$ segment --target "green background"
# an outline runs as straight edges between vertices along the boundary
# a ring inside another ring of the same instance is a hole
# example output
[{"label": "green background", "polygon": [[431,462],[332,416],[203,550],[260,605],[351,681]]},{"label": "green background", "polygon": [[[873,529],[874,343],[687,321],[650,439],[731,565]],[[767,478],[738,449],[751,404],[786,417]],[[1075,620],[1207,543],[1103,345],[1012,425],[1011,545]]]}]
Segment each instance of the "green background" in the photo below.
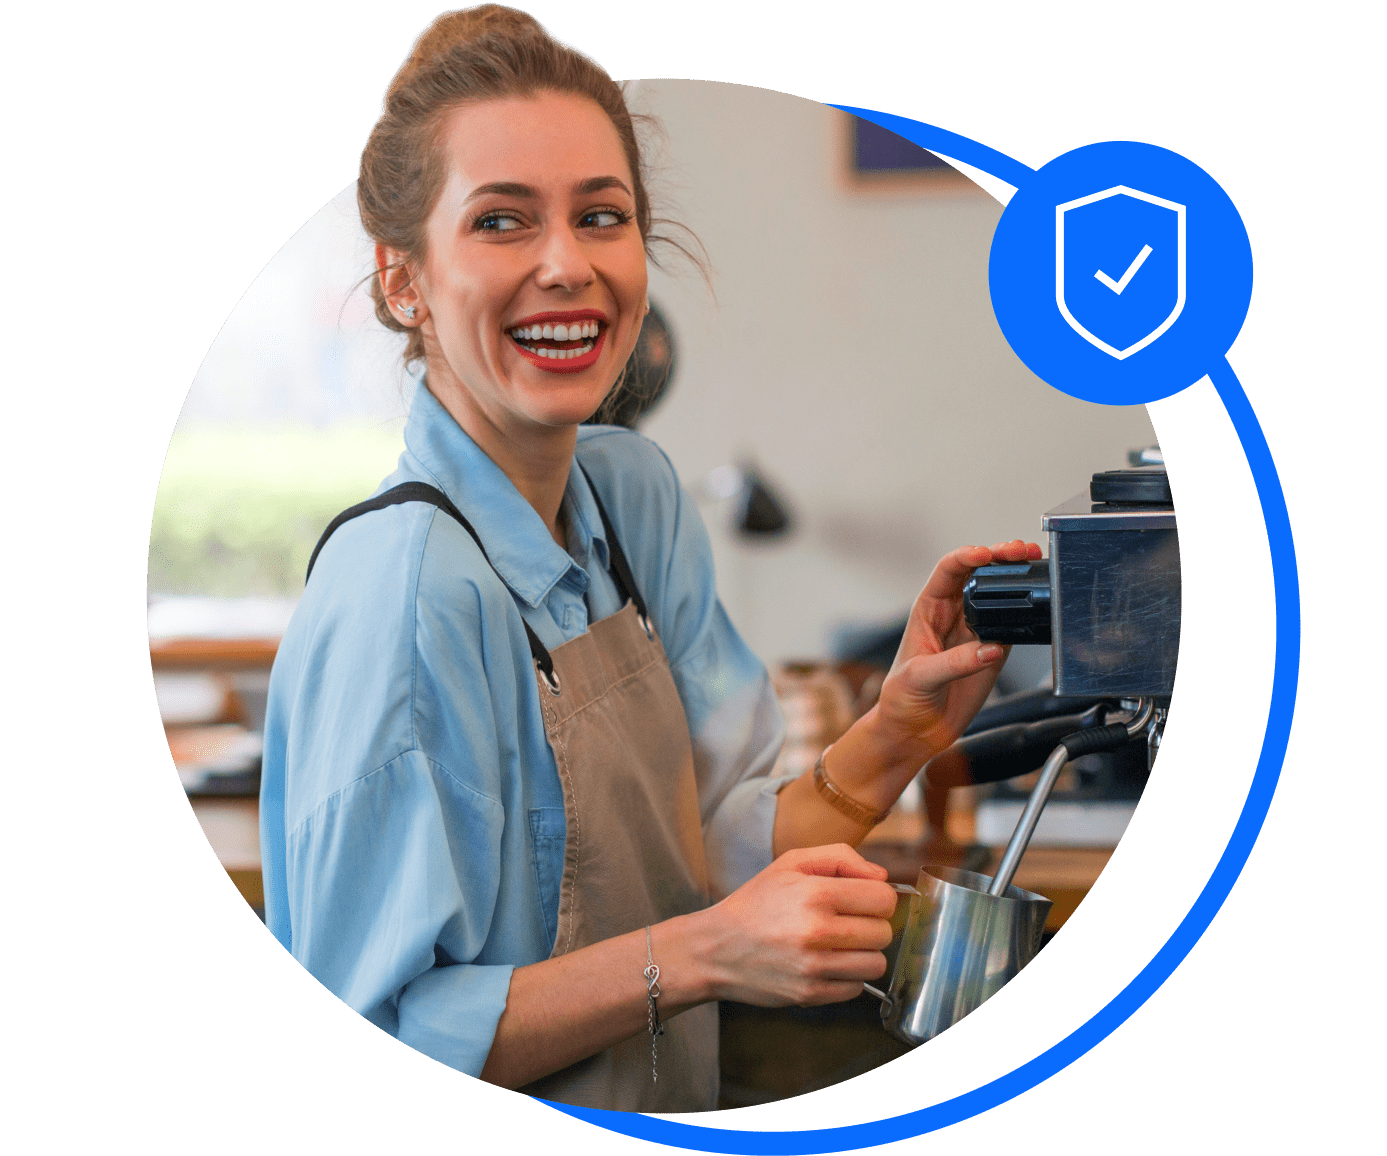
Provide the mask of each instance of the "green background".
[{"label": "green background", "polygon": [[[433,5],[355,3],[77,6],[7,18],[9,269],[7,358],[12,594],[6,814],[12,1070],[7,1130],[29,1151],[128,1144],[143,1150],[395,1150],[425,1145],[651,1151],[440,1067],[373,1030],[290,963],[249,912],[208,851],[169,764],[150,684],[143,605],[148,527],[162,459],[185,389],[226,313],[280,244],[351,179],[384,85]],[[1364,821],[1382,757],[1359,726],[1373,714],[1360,668],[1377,632],[1337,611],[1329,571],[1381,553],[1365,517],[1381,487],[1344,502],[1378,421],[1365,337],[1380,325],[1372,304],[1381,236],[1361,219],[1368,161],[1358,153],[1370,29],[1331,5],[1314,19],[1205,3],[1154,7],[698,4],[662,7],[620,2],[531,5],[531,11],[618,76],[681,76],[737,82],[912,116],[976,138],[1032,166],[1093,140],[1136,139],[1175,149],[1209,170],[1241,208],[1257,261],[1257,290],[1232,361],[1264,425],[1291,507],[1304,586],[1305,639],[1297,726],[1273,811],[1239,885],[1191,957],[1127,1025],[1061,1075],[991,1113],[895,1149],[1190,1150],[1313,1150],[1356,1139],[1379,1059],[1362,1031],[1377,1002],[1376,872],[1352,903],[1341,885],[1371,845]],[[1249,473],[1214,391],[1205,382],[1152,409],[1179,503],[1184,576],[1183,658],[1164,757],[1127,838],[1078,916],[1019,980],[954,1031],[872,1075],[803,1099],[715,1117],[727,1127],[774,1128],[850,1123],[924,1106],[1011,1069],[1103,1005],[1163,942],[1213,866],[1246,791],[1264,725],[1273,639],[1268,553]]]}]

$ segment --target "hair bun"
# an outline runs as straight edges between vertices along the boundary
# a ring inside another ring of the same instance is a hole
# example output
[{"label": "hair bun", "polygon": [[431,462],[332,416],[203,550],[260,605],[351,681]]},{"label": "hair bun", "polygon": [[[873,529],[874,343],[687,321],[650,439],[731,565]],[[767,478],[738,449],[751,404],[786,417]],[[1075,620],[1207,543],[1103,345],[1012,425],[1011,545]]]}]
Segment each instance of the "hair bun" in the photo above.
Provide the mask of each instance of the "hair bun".
[{"label": "hair bun", "polygon": [[444,117],[452,111],[479,102],[559,94],[592,101],[606,116],[618,138],[630,172],[636,220],[643,242],[665,241],[705,268],[700,259],[673,238],[654,235],[645,173],[633,118],[620,88],[596,62],[551,37],[531,15],[496,3],[438,16],[417,41],[387,91],[384,109],[363,150],[357,186],[357,198],[362,226],[373,242],[392,253],[370,281],[376,315],[384,327],[407,334],[406,362],[425,358],[421,328],[404,324],[386,297],[381,274],[399,269],[412,276],[412,263],[426,259],[427,222],[448,174],[448,161],[439,142]]},{"label": "hair bun", "polygon": [[442,14],[422,33],[388,88],[386,98],[417,75],[434,66],[458,47],[474,44],[483,38],[493,36],[508,40],[518,40],[533,37],[547,38],[548,34],[533,16],[525,12],[497,4],[486,4],[476,7]]}]

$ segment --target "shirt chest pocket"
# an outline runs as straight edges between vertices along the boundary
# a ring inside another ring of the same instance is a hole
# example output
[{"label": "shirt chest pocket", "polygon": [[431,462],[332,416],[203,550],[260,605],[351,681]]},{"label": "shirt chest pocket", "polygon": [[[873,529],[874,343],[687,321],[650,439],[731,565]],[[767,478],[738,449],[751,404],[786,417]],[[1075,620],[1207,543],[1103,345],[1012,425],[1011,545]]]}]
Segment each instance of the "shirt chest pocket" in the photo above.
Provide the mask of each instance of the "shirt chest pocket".
[{"label": "shirt chest pocket", "polygon": [[548,939],[552,946],[557,933],[557,916],[563,867],[566,833],[566,820],[563,808],[539,807],[530,809],[528,813],[531,838],[531,849],[541,908]]}]

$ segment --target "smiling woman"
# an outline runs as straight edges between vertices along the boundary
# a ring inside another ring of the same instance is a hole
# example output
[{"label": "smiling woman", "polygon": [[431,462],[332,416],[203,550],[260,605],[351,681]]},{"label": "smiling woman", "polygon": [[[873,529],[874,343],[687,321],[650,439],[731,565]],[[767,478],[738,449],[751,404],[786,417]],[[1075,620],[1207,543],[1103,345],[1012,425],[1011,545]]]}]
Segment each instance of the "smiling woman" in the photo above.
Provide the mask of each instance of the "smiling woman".
[{"label": "smiling woman", "polygon": [[955,550],[941,561],[917,601],[879,700],[808,772],[772,775],[785,730],[768,674],[731,625],[716,594],[708,533],[661,450],[627,429],[583,424],[613,392],[642,327],[652,220],[640,155],[621,90],[589,60],[550,39],[528,15],[492,5],[439,18],[394,81],[362,161],[358,203],[378,261],[372,288],[378,318],[408,336],[406,359],[424,363],[398,466],[369,501],[338,515],[319,544],[309,582],[276,658],[266,715],[261,814],[267,924],[321,982],[385,1031],[458,1070],[553,1100],[596,1107],[663,1112],[713,1108],[718,1097],[717,1000],[772,1006],[842,1002],[882,975],[896,897],[884,873],[853,850],[932,756],[958,738],[994,684],[1005,649],[978,643],[962,619],[962,586],[978,565],[1039,557],[1039,547],[1019,541]]},{"label": "smiling woman", "polygon": [[[633,350],[647,306],[645,243],[637,223],[633,176],[615,127],[603,109],[583,95],[544,92],[453,108],[442,120],[437,148],[447,163],[447,175],[425,226],[422,257],[377,244],[384,299],[421,338],[431,391],[474,440],[506,471],[531,453],[571,455],[574,427],[597,410]],[[562,486],[547,495],[528,491],[560,544],[557,520]]]}]

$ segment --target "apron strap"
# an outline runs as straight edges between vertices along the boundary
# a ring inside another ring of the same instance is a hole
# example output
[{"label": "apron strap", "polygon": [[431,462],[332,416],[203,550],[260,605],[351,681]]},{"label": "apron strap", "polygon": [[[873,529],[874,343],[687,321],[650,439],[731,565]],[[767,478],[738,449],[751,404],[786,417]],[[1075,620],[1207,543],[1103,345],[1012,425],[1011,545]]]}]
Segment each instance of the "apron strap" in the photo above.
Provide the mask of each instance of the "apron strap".
[{"label": "apron strap", "polygon": [[648,636],[654,637],[646,605],[638,589],[628,562],[606,512],[597,490],[586,470],[579,464],[579,468],[588,484],[601,519],[608,547],[612,576],[624,597],[634,604],[642,625]]},{"label": "apron strap", "polygon": [[[407,482],[349,508],[335,517],[322,534],[310,556],[305,581],[310,577],[319,554],[326,542],[341,525],[363,514],[398,504],[419,501],[430,504],[446,513],[461,525],[473,539],[489,566],[489,557],[477,532],[453,502],[439,489],[422,482]],[[640,622],[648,637],[653,639],[654,635],[646,605],[635,582],[630,566],[591,478],[579,463],[601,518],[608,547],[612,576],[622,595],[634,605]],[[522,621],[532,657],[552,690],[557,686],[550,654],[522,616]]]},{"label": "apron strap", "polygon": [[[347,509],[335,517],[322,534],[310,557],[305,582],[310,578],[319,553],[332,534],[343,524],[366,513],[398,504],[418,501],[430,504],[445,512],[460,524],[474,540],[484,559],[490,567],[489,558],[478,534],[461,512],[442,491],[426,483],[407,482]],[[557,686],[553,670],[553,659],[523,617],[522,621],[533,660],[552,689]]]}]

